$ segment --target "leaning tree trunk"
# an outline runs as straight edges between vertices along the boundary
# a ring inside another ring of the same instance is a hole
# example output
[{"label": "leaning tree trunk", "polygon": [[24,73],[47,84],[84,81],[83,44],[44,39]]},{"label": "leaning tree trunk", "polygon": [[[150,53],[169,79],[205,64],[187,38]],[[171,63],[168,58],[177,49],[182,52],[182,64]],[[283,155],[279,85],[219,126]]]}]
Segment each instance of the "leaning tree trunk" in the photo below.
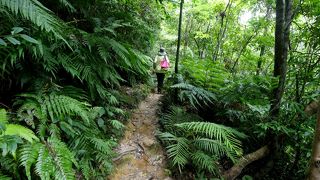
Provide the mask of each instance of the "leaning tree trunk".
[{"label": "leaning tree trunk", "polygon": [[264,146],[254,152],[251,153],[244,156],[231,168],[225,172],[224,171],[223,178],[226,180],[233,180],[239,176],[244,168],[251,163],[264,157],[268,155],[270,151],[267,145]]},{"label": "leaning tree trunk", "polygon": [[312,154],[310,164],[309,175],[308,179],[311,180],[316,180],[320,179],[320,107],[318,104],[318,109],[316,127],[314,133],[315,133],[313,143],[312,150]]}]

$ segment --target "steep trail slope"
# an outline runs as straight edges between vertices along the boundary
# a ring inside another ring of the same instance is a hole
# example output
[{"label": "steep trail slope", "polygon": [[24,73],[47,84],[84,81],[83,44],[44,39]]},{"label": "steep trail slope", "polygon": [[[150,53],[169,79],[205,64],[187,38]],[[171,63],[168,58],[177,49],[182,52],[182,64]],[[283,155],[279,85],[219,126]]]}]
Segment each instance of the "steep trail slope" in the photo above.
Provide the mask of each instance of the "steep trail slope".
[{"label": "steep trail slope", "polygon": [[148,179],[158,180],[171,179],[166,175],[165,170],[165,158],[162,147],[157,140],[155,136],[156,131],[158,124],[158,120],[156,113],[161,95],[157,94],[150,94],[144,101],[139,104],[138,108],[134,111],[130,120],[126,127],[126,131],[122,140],[121,140],[117,150],[120,156],[114,159],[116,166],[114,172],[107,179],[114,180],[150,180]]}]

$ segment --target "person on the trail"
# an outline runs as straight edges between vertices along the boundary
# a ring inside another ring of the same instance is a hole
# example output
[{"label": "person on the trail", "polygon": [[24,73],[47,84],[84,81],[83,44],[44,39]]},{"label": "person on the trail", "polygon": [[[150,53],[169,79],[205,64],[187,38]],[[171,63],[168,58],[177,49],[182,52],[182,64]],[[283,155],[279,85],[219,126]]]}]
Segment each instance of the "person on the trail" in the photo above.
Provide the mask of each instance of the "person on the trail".
[{"label": "person on the trail", "polygon": [[165,53],[165,49],[161,47],[156,57],[155,57],[153,66],[157,77],[157,87],[158,93],[161,93],[163,86],[163,84],[166,72],[167,72],[170,66],[170,62],[166,52]]}]

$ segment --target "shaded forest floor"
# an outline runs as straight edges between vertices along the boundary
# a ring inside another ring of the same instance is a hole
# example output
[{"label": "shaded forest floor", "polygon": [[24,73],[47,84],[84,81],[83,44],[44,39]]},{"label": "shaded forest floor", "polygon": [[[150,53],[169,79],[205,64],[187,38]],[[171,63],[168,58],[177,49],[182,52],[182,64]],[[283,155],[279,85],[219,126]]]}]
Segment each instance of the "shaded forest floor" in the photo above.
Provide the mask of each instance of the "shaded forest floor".
[{"label": "shaded forest floor", "polygon": [[156,139],[155,135],[158,125],[158,118],[156,114],[159,102],[161,95],[157,94],[150,94],[145,100],[141,102],[136,110],[132,114],[132,116],[128,123],[126,127],[126,131],[123,138],[120,142],[118,147],[116,150],[119,155],[118,157],[114,159],[116,165],[114,171],[107,179],[114,180],[145,180],[150,179],[157,180],[171,179],[166,175],[165,164],[165,158],[163,150],[160,143]]}]

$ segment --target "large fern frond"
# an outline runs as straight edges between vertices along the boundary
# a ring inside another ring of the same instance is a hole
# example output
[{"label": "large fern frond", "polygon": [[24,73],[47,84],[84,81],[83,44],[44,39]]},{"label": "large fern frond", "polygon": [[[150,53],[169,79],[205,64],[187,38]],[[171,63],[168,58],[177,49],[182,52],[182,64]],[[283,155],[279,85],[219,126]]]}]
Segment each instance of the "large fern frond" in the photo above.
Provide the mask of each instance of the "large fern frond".
[{"label": "large fern frond", "polygon": [[191,159],[194,165],[196,165],[199,170],[206,170],[213,174],[217,175],[219,171],[218,166],[216,163],[217,162],[217,158],[213,156],[208,155],[208,154],[201,151],[197,151],[193,153],[192,152]]},{"label": "large fern frond", "polygon": [[2,128],[2,132],[0,135],[0,137],[8,135],[11,136],[17,136],[22,138],[30,142],[33,142],[34,140],[38,141],[39,140],[35,135],[33,131],[21,125],[15,124],[9,124],[6,110],[2,109],[0,109],[0,121]]},{"label": "large fern frond", "polygon": [[0,123],[4,125],[5,124],[8,122],[7,113],[5,109],[0,109]]},{"label": "large fern frond", "polygon": [[4,175],[0,172],[0,179],[3,180],[12,180],[12,178],[8,176]]},{"label": "large fern frond", "polygon": [[179,94],[180,99],[183,101],[187,100],[192,106],[196,108],[201,106],[210,104],[211,103],[215,100],[217,100],[216,95],[202,88],[194,86],[190,84],[184,83],[180,83],[172,86],[171,87],[171,88],[180,89],[181,91]]},{"label": "large fern frond", "polygon": [[183,137],[177,137],[170,133],[166,132],[164,133],[160,133],[158,134],[159,138],[163,141],[167,141],[170,145],[169,145],[166,147],[169,158],[171,158],[174,166],[178,166],[178,167],[181,173],[182,168],[187,164],[190,156],[189,142],[188,139],[187,139]]},{"label": "large fern frond", "polygon": [[20,151],[20,159],[21,165],[25,167],[25,171],[27,176],[29,180],[31,180],[31,175],[30,170],[31,172],[31,166],[36,163],[39,153],[40,147],[43,146],[39,143],[34,143],[32,144],[27,144],[23,145],[23,146]]},{"label": "large fern frond", "polygon": [[198,116],[191,114],[188,113],[180,107],[174,106],[170,106],[168,112],[164,113],[161,119],[161,123],[167,131],[177,133],[179,132],[177,128],[176,129],[175,124],[186,122],[201,121],[202,119]]},{"label": "large fern frond", "polygon": [[83,122],[89,123],[88,108],[87,108],[89,104],[85,102],[81,102],[75,99],[68,96],[53,94],[55,93],[52,93],[48,95],[41,95],[36,96],[33,94],[23,94],[19,95],[20,97],[29,98],[33,102],[31,107],[36,107],[33,109],[29,109],[30,106],[22,105],[18,112],[22,113],[24,111],[32,110],[36,110],[35,114],[42,114],[38,117],[50,117],[52,121],[55,121],[60,118],[64,118],[67,115],[72,116],[76,115],[80,117],[85,121]]},{"label": "large fern frond", "polygon": [[196,138],[193,142],[195,146],[204,151],[209,152],[216,155],[217,157],[221,157],[226,154],[227,154],[228,150],[226,146],[222,143],[220,141],[207,138],[203,138],[199,137],[200,138]]},{"label": "large fern frond", "polygon": [[[246,137],[244,134],[239,132],[232,128],[217,124],[213,123],[205,122],[188,122],[186,123],[176,124],[176,126],[181,128],[189,132],[190,132],[203,136],[205,136],[211,139],[215,139],[222,143],[229,149],[230,149],[233,154],[230,154],[230,158],[235,157],[233,156],[238,156],[242,155],[241,141],[238,139]],[[235,160],[234,158],[233,161]]]},{"label": "large fern frond", "polygon": [[40,143],[27,144],[23,146],[23,147],[20,151],[21,156],[20,157],[20,162],[25,168],[28,179],[31,179],[31,168],[35,163],[35,172],[39,175],[41,179],[51,179],[53,178],[59,180],[64,180],[75,179],[75,173],[73,169],[73,165],[78,166],[73,154],[64,143],[59,140],[55,138],[50,138],[46,141],[44,141],[44,144]]},{"label": "large fern frond", "polygon": [[43,6],[39,1],[35,0],[0,0],[0,6],[8,8],[11,12],[17,15],[20,15],[38,26],[42,29],[48,32],[51,32],[57,37],[64,40],[61,30],[66,29],[65,26],[61,20],[60,20],[52,14],[50,10]]},{"label": "large fern frond", "polygon": [[16,135],[30,142],[33,142],[34,140],[38,141],[39,140],[37,136],[35,135],[33,131],[23,126],[16,124],[8,124],[7,123],[5,132],[2,134],[7,135]]},{"label": "large fern frond", "polygon": [[76,10],[69,1],[65,0],[59,0],[60,3],[64,6],[68,8],[71,12],[75,12]]},{"label": "large fern frond", "polygon": [[35,168],[35,172],[39,175],[41,179],[50,179],[50,175],[54,173],[53,159],[52,158],[49,153],[48,149],[43,145],[42,144],[39,148],[39,153],[36,162]]},{"label": "large fern frond", "polygon": [[73,154],[64,143],[59,140],[55,138],[51,138],[47,140],[48,144],[47,145],[49,150],[51,150],[50,153],[53,159],[53,163],[55,164],[55,174],[54,178],[57,180],[70,180],[75,179],[75,173],[73,169],[73,165],[74,163],[77,167],[77,162],[76,162]]}]

